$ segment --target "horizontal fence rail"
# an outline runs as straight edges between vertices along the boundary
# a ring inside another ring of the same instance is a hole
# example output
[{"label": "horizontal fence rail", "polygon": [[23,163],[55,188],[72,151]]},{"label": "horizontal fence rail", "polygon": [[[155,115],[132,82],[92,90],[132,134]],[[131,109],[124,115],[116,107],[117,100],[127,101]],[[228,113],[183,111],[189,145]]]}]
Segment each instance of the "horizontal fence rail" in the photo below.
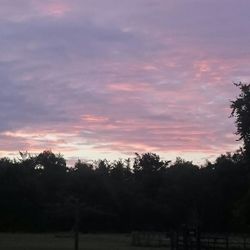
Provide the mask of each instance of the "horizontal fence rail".
[{"label": "horizontal fence rail", "polygon": [[171,239],[167,233],[153,232],[133,232],[132,235],[132,245],[134,246],[153,247],[166,247],[170,248],[171,246]]},{"label": "horizontal fence rail", "polygon": [[245,235],[221,234],[197,234],[193,233],[189,234],[185,234],[174,232],[132,232],[132,246],[153,247],[164,247],[173,250],[209,250],[224,249],[226,250],[231,249],[235,249],[250,250],[250,236]]},{"label": "horizontal fence rail", "polygon": [[227,235],[203,235],[200,240],[201,244],[201,248],[202,247],[206,249],[250,249],[250,237],[245,236]]}]

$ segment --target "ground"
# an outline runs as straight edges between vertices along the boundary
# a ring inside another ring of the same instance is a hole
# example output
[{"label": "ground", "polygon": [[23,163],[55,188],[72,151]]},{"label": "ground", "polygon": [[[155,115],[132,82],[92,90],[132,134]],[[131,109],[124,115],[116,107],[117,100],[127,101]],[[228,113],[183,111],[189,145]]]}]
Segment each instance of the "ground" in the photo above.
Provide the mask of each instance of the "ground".
[{"label": "ground", "polygon": [[[61,234],[0,234],[0,249],[7,250],[74,250],[74,240],[69,235]],[[85,235],[80,235],[79,250],[155,250],[160,248],[149,248],[131,247],[131,236],[123,234],[124,235],[104,234],[83,234]]]}]

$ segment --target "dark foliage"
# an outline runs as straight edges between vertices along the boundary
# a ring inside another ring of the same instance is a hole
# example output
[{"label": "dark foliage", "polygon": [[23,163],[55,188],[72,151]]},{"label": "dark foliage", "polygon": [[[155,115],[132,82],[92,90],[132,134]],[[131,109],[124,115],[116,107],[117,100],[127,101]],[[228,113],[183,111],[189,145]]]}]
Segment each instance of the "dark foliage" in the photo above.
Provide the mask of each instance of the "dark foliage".
[{"label": "dark foliage", "polygon": [[56,155],[49,151],[45,151],[36,156],[27,156],[15,161],[5,158],[0,159],[0,227],[1,231],[46,231],[71,230],[74,222],[75,199],[80,201],[80,229],[85,232],[92,231],[115,231],[124,232],[134,230],[166,230],[179,227],[184,223],[193,224],[199,224],[205,231],[245,230],[249,232],[250,218],[250,169],[240,152],[220,156],[214,164],[209,163],[205,166],[200,167],[196,166],[191,162],[185,161],[179,158],[173,163],[161,160],[157,154],[149,153],[140,155],[136,154],[132,165],[129,160],[109,162],[105,160],[92,163],[77,161],[74,167],[68,168],[62,155]]},{"label": "dark foliage", "polygon": [[239,82],[241,83],[235,83],[236,86],[239,87],[240,91],[241,91],[237,99],[236,100],[231,102],[232,114],[230,114],[236,118],[237,131],[237,133],[240,137],[239,140],[243,140],[244,144],[244,149],[247,155],[249,155],[250,153],[250,84],[246,84]]}]

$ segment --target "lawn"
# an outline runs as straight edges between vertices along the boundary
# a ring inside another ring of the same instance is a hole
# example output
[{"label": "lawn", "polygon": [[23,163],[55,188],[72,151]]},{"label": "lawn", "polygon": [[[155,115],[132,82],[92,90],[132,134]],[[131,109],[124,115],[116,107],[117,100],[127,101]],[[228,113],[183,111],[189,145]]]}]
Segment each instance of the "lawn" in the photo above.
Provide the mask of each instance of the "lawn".
[{"label": "lawn", "polygon": [[[7,250],[74,250],[74,239],[66,236],[62,238],[63,234],[0,234],[0,249]],[[130,235],[112,234],[81,234],[79,240],[79,250],[154,250],[159,248],[152,248],[131,247],[131,239]]]}]

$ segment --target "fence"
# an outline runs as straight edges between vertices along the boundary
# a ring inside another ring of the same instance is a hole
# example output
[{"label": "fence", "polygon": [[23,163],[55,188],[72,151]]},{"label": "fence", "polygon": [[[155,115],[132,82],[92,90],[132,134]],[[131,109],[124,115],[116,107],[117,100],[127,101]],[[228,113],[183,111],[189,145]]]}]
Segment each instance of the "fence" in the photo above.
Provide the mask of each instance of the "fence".
[{"label": "fence", "polygon": [[219,235],[213,234],[215,235],[203,235],[200,240],[201,244],[201,247],[204,249],[213,249],[211,250],[220,249],[250,249],[250,240],[249,236],[243,235]]},{"label": "fence", "polygon": [[165,232],[132,232],[132,246],[157,247],[164,247],[173,250],[210,250],[225,249],[223,250],[233,249],[250,250],[250,237],[246,235],[212,234],[203,234],[192,231],[190,232],[173,232],[169,233]]},{"label": "fence", "polygon": [[152,247],[166,247],[171,248],[171,238],[167,233],[155,232],[133,232],[132,235],[132,244],[133,246]]}]

